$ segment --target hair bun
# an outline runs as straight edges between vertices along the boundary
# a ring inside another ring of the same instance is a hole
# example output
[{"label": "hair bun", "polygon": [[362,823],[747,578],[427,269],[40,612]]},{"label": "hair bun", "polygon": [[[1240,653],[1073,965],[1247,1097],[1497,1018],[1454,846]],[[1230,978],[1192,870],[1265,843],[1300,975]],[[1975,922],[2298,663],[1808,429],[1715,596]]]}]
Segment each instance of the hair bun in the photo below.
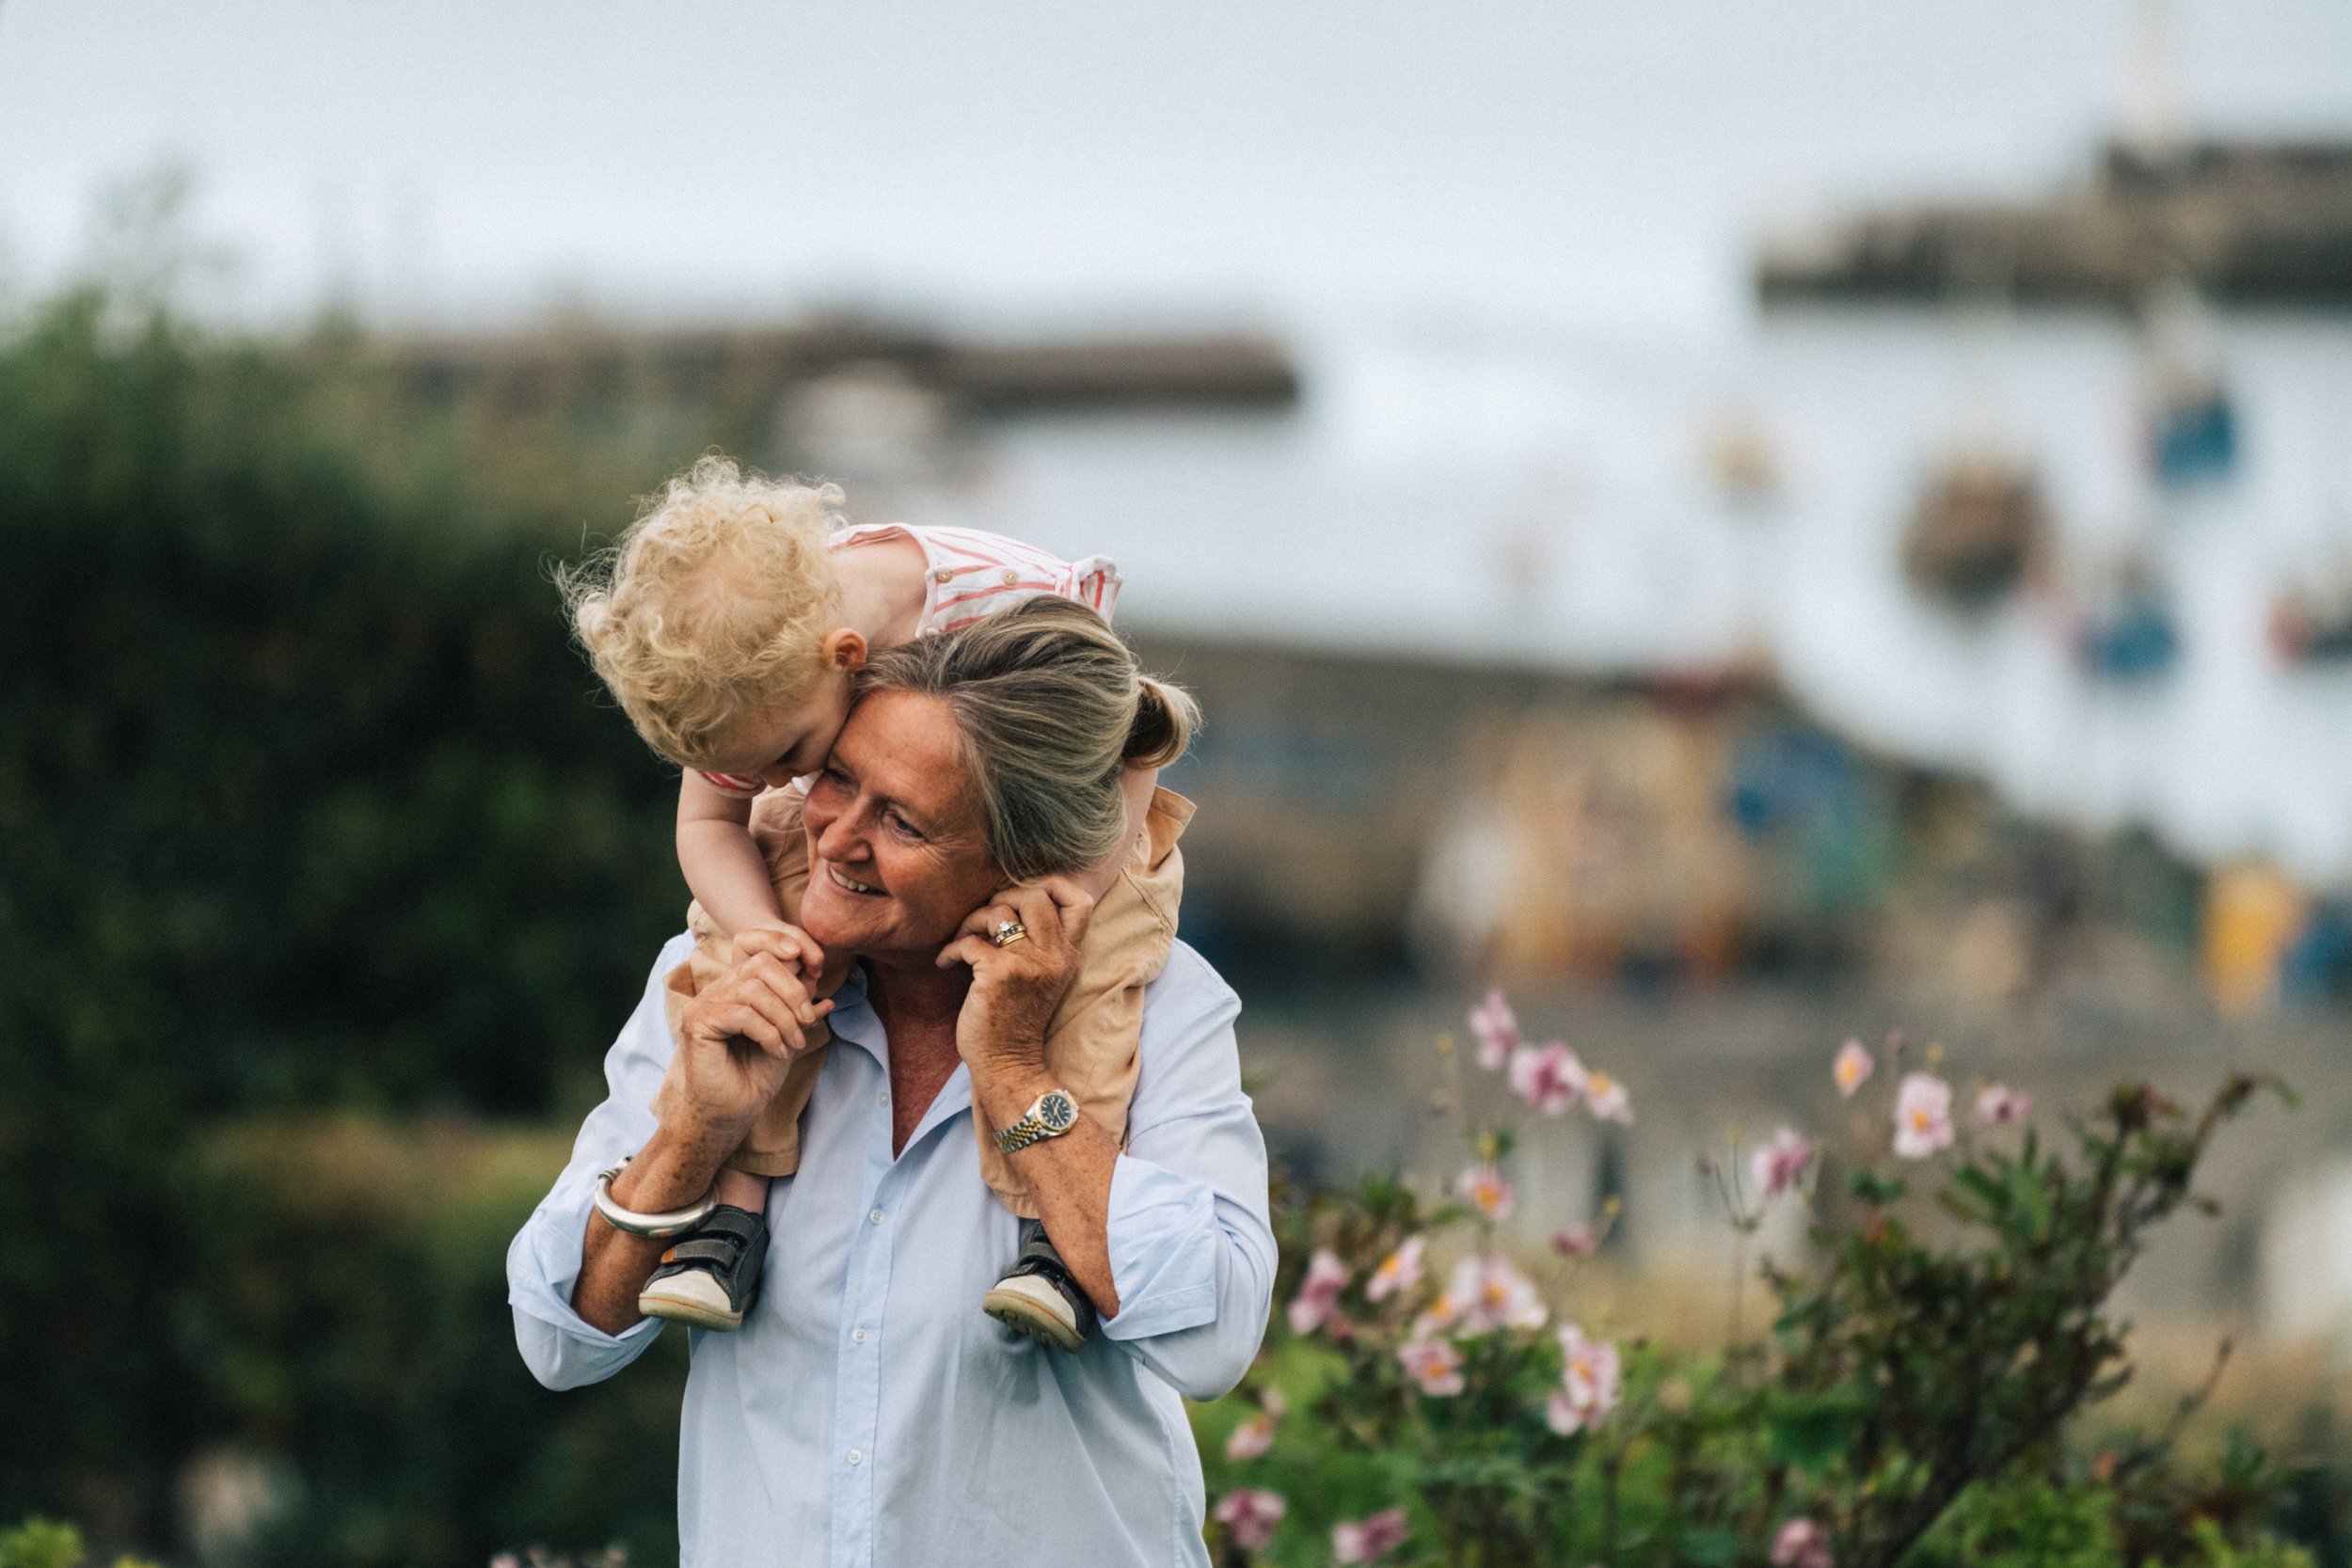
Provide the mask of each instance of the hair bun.
[{"label": "hair bun", "polygon": [[1158,768],[1169,766],[1184,754],[1200,721],[1197,702],[1184,689],[1149,676],[1137,674],[1137,706],[1123,752],[1123,760],[1133,768]]}]

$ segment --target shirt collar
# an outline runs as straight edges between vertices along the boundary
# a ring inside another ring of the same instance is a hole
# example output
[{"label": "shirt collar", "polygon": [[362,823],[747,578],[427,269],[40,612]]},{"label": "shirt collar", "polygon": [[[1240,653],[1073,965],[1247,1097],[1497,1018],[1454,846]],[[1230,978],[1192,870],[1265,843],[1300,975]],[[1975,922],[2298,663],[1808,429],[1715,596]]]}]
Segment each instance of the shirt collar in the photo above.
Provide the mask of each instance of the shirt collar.
[{"label": "shirt collar", "polygon": [[853,1045],[866,1052],[886,1073],[888,1065],[886,1037],[870,1003],[867,975],[862,964],[852,961],[849,974],[834,994],[834,1006],[827,1021],[834,1038]]}]

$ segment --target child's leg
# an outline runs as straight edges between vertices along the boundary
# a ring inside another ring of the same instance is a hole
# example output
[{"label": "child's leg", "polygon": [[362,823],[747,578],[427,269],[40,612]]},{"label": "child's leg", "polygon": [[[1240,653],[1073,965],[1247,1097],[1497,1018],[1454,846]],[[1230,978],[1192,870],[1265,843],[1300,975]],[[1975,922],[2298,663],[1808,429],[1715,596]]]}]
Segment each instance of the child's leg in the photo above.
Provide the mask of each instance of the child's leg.
[{"label": "child's leg", "polygon": [[[1156,792],[1145,830],[1125,873],[1096,906],[1073,983],[1048,1026],[1045,1052],[1048,1069],[1087,1116],[1124,1144],[1128,1108],[1137,1078],[1143,988],[1160,975],[1174,939],[1184,875],[1178,840],[1192,813],[1191,802],[1163,788]],[[1008,1208],[1026,1218],[1037,1217],[1036,1206],[987,1127],[977,1127],[982,1177]]]},{"label": "child's leg", "polygon": [[[1098,904],[1083,948],[1078,977],[1047,1029],[1047,1069],[1089,1117],[1124,1143],[1129,1105],[1137,1077],[1143,990],[1164,968],[1174,935],[1184,869],[1176,840],[1190,814],[1190,802],[1161,790],[1129,869]],[[1075,1350],[1091,1328],[1095,1313],[1042,1229],[1034,1198],[993,1139],[993,1129],[977,1125],[982,1176],[1006,1207],[1024,1218],[1022,1247],[1012,1268],[987,1295],[983,1308],[1009,1326],[1059,1349]]]},{"label": "child's leg", "polygon": [[[807,1031],[810,1047],[797,1061],[729,1164],[739,1171],[763,1177],[787,1176],[797,1170],[799,1121],[812,1092],[831,1034],[821,1020]],[[755,802],[750,830],[768,862],[785,916],[796,920],[808,875],[798,793],[772,789]],[[736,962],[732,944],[696,904],[689,907],[689,927],[696,942],[688,960],[664,979],[664,1005],[674,1037],[684,1003],[726,974]],[[846,966],[835,964],[813,988],[818,997],[831,995],[846,975]],[[678,1069],[675,1056],[652,1107],[659,1117]]]},{"label": "child's leg", "polygon": [[712,1193],[717,1204],[707,1217],[664,1252],[662,1260],[639,1294],[639,1309],[644,1314],[723,1333],[739,1327],[759,1296],[768,1245],[765,1212],[772,1178],[797,1169],[799,1113],[805,1105],[821,1067],[821,1054],[811,1053],[797,1058],[783,1088],[769,1102],[752,1132],[718,1174]]},{"label": "child's leg", "polygon": [[722,1333],[738,1328],[759,1296],[768,1244],[765,1212],[772,1177],[797,1169],[799,1114],[812,1092],[822,1060],[818,1053],[806,1053],[796,1060],[783,1088],[763,1109],[761,1118],[716,1177],[712,1195],[717,1204],[707,1217],[665,1250],[662,1260],[639,1294],[639,1309],[644,1314]]},{"label": "child's leg", "polygon": [[[672,1246],[640,1295],[640,1311],[721,1332],[736,1328],[757,1298],[767,1245],[764,1213],[771,1180],[797,1170],[800,1121],[820,1071],[829,1032],[820,1021],[809,1030],[810,1049],[795,1060],[786,1079],[715,1180],[713,1213]],[[771,790],[754,810],[753,833],[768,859],[786,917],[794,919],[808,878],[797,794]],[[665,1003],[674,1036],[683,1003],[733,968],[734,948],[697,907],[690,911],[690,927],[697,938],[692,955],[665,981]],[[819,995],[831,995],[847,971],[836,966],[816,988]],[[667,1075],[654,1104],[657,1116],[672,1088]]]},{"label": "child's leg", "polygon": [[718,1202],[756,1214],[764,1214],[771,1179],[726,1165],[722,1167],[716,1181],[713,1195]]}]

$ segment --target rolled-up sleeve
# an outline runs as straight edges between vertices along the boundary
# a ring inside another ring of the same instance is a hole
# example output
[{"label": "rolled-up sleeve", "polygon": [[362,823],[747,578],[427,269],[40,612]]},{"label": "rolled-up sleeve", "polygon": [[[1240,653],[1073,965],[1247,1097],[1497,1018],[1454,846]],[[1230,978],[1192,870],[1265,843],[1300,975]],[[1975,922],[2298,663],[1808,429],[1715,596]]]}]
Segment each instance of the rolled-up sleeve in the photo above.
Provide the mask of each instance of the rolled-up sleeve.
[{"label": "rolled-up sleeve", "polygon": [[665,946],[652,972],[645,992],[604,1060],[609,1097],[587,1117],[564,1170],[511,1243],[507,1257],[507,1278],[518,1348],[532,1376],[548,1388],[571,1388],[608,1378],[641,1355],[660,1331],[660,1320],[644,1319],[618,1336],[603,1333],[578,1316],[570,1303],[580,1271],[596,1175],[643,1146],[656,1127],[650,1108],[672,1050],[661,991],[662,977],[685,957],[690,941],[682,935]]},{"label": "rolled-up sleeve", "polygon": [[1189,1398],[1210,1400],[1231,1390],[1248,1369],[1266,1331],[1277,1254],[1269,1221],[1265,1148],[1249,1100],[1242,1087],[1233,1026],[1239,1001],[1201,958],[1179,943],[1163,975],[1147,993],[1138,1085],[1130,1114],[1128,1147],[1115,1166],[1107,1215],[1107,1240],[1120,1312],[1102,1326],[1106,1338],[1125,1343],[1160,1376]]}]

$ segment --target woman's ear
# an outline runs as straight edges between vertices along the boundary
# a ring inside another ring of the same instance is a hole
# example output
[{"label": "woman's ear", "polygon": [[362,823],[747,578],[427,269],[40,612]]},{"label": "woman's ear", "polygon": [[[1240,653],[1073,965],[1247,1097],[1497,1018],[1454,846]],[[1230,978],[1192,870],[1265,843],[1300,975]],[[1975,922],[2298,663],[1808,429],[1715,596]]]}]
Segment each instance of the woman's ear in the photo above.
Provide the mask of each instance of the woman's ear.
[{"label": "woman's ear", "polygon": [[820,657],[827,667],[844,673],[852,673],[864,668],[869,657],[868,646],[863,635],[849,628],[840,628],[828,633],[820,644]]}]

